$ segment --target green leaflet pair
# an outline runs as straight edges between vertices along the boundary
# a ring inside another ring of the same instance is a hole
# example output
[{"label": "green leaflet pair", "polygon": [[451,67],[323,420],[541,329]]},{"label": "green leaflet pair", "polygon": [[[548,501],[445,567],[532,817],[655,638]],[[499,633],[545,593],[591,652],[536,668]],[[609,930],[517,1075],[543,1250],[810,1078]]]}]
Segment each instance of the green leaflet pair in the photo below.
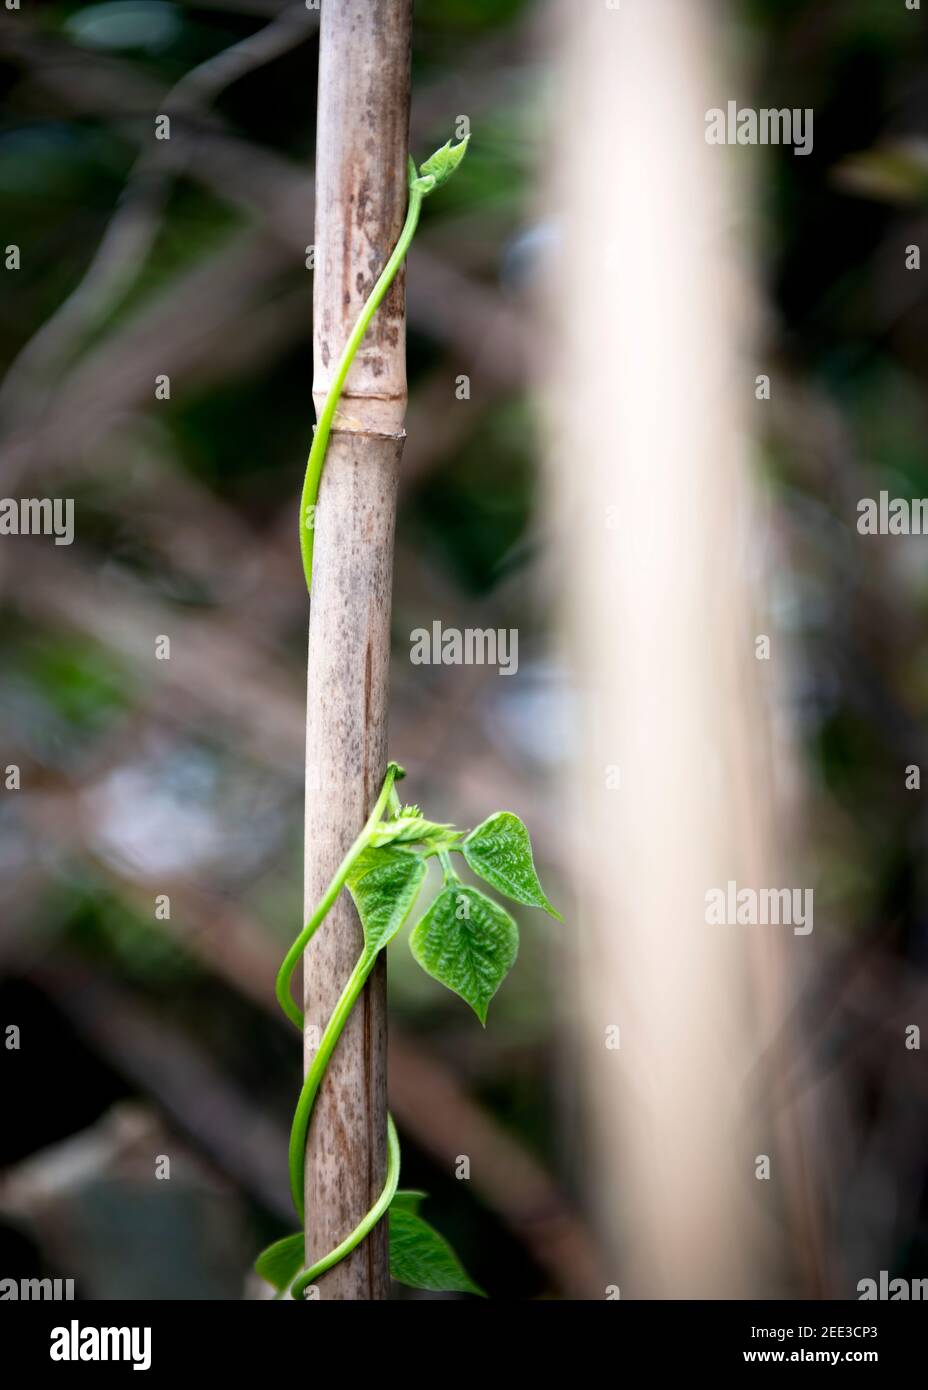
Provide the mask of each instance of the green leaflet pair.
[{"label": "green leaflet pair", "polygon": [[[394,783],[405,775],[397,764],[390,763],[377,801],[366,824],[337,871],[312,916],[287,953],[277,978],[277,997],[282,1009],[302,1034],[303,1014],[291,994],[291,980],[312,937],[345,887],[352,896],[364,931],[364,947],[327,1025],[305,1079],[290,1132],[289,1161],[291,1193],[299,1222],[304,1225],[304,1165],[307,1133],[316,1094],[343,1027],[379,956],[411,914],[426,876],[427,860],[436,857],[443,870],[443,886],[410,935],[410,949],[423,970],[466,1000],[485,1026],[489,1003],[518,956],[518,928],[509,913],[482,891],[463,882],[453,867],[451,854],[461,854],[472,872],[504,896],[559,917],[543,893],[534,867],[529,835],[521,821],[509,812],[496,813],[469,834],[426,819],[416,806],[401,806]],[[306,1269],[303,1230],[271,1245],[259,1256],[255,1268],[278,1292],[299,1299],[314,1281],[353,1251],[388,1211],[390,1218],[390,1266],[393,1279],[418,1288],[481,1294],[443,1237],[418,1215],[424,1193],[399,1191],[400,1151],[395,1126],[387,1116],[387,1177],[380,1197],[358,1225],[335,1249]],[[450,141],[419,167],[409,160],[409,205],[403,230],[346,343],[318,421],[308,460],[300,506],[300,544],[307,589],[311,591],[315,515],[321,475],[338,401],[357,349],[405,256],[416,229],[423,199],[449,179],[465,155],[467,139],[452,148]]]},{"label": "green leaflet pair", "polygon": [[[485,1026],[489,1003],[518,956],[518,928],[510,913],[479,889],[461,881],[450,856],[460,854],[474,874],[509,899],[560,917],[545,896],[535,870],[528,831],[518,817],[508,812],[495,813],[469,834],[425,818],[417,806],[401,806],[395,787],[404,770],[391,763],[372,815],[335,874],[318,908],[287,954],[277,979],[277,997],[288,1017],[302,1030],[303,1015],[291,995],[291,981],[306,946],[345,887],[355,903],[364,933],[364,947],[325,1030],[305,1080],[291,1130],[290,1155],[291,1190],[297,1215],[303,1221],[303,1165],[310,1114],[325,1070],[346,1021],[378,957],[409,918],[425,880],[428,860],[436,857],[443,870],[442,888],[410,933],[410,950],[424,971],[467,1001]],[[390,1213],[390,1266],[393,1279],[423,1289],[481,1293],[442,1237],[418,1213],[423,1193],[398,1191],[399,1147],[393,1120],[388,1120],[387,1179],[379,1200],[338,1247],[306,1270],[303,1231],[275,1243],[260,1255],[255,1269],[279,1291],[299,1299],[312,1283],[359,1244],[386,1212]]]}]

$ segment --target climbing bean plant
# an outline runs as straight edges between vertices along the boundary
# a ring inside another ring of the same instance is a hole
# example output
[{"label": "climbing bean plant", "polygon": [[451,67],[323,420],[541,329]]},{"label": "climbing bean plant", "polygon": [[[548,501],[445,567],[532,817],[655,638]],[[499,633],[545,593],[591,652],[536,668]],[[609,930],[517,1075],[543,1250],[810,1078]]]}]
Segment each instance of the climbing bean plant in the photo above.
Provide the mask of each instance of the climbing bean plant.
[{"label": "climbing bean plant", "polygon": [[[389,1212],[390,1271],[395,1280],[418,1288],[482,1294],[442,1236],[419,1215],[424,1193],[399,1190],[400,1152],[395,1125],[388,1115],[386,1180],[378,1200],[339,1245],[309,1267],[305,1267],[303,1182],[306,1141],[315,1098],[342,1030],[380,954],[412,914],[424,884],[430,858],[441,867],[442,886],[409,935],[410,950],[423,970],[467,1002],[485,1027],[490,1002],[515,961],[519,942],[518,927],[510,913],[486,893],[460,879],[453,856],[459,856],[476,876],[507,899],[559,916],[544,894],[534,867],[529,834],[517,816],[499,811],[468,833],[426,818],[416,805],[402,805],[395,785],[406,774],[391,761],[371,815],[332,878],[317,908],[289,949],[278,974],[276,992],[282,1011],[302,1033],[303,1013],[294,1000],[290,986],[305,949],[344,889],[353,899],[363,930],[363,947],[325,1029],[302,1086],[291,1129],[289,1159],[291,1195],[302,1230],[274,1243],[259,1256],[255,1269],[283,1296],[302,1298],[317,1279],[352,1251]],[[300,507],[300,543],[307,588],[311,588],[316,501],[331,427],[348,370],[369,323],[403,261],[417,226],[422,200],[451,176],[465,154],[467,140],[453,147],[448,143],[417,168],[409,161],[409,208],[400,238],[349,336],[315,430]]]}]

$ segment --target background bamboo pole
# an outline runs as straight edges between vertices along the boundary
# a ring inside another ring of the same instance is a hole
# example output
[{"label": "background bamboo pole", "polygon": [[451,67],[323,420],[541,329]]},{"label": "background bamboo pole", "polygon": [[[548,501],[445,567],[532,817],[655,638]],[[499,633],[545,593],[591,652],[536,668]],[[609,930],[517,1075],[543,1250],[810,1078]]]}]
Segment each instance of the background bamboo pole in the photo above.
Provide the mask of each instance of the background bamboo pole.
[{"label": "background bamboo pole", "polygon": [[[767,1086],[758,1086],[759,1060],[785,1015],[777,981],[801,967],[803,942],[780,928],[706,925],[705,892],[732,879],[751,887],[793,882],[778,855],[767,701],[772,680],[754,659],[754,636],[770,629],[756,618],[753,558],[761,532],[751,485],[745,424],[753,401],[748,236],[734,234],[727,153],[704,142],[704,113],[728,87],[716,69],[720,33],[715,5],[689,0],[629,0],[619,8],[589,7],[581,18],[565,0],[559,11],[563,75],[554,206],[565,209],[565,242],[554,280],[556,402],[549,466],[564,631],[580,698],[578,748],[571,764],[578,896],[574,1017],[593,1161],[586,1174],[612,1259],[610,1281],[626,1298],[775,1296],[782,1288],[779,1255],[771,1235],[789,1183]],[[774,1181],[755,1180],[755,1157],[773,1153]]]},{"label": "background bamboo pole", "polygon": [[[366,817],[385,772],[390,616],[396,490],[406,404],[404,276],[401,272],[377,315],[353,365],[331,435],[318,503],[309,639],[306,760],[305,903],[307,916]],[[322,7],[317,134],[313,394],[319,410],[346,338],[401,229],[406,207],[411,0],[343,0]],[[306,1254],[310,1263],[341,1240],[372,1204],[384,1183],[386,1076],[385,964],[383,955],[341,1038],[318,1097],[306,1151]],[[305,1063],[308,1067],[320,1034],[361,948],[361,931],[354,909],[344,895],[305,955],[306,1014]],[[318,1282],[321,1299],[384,1299],[388,1291],[386,1222],[357,1251]]]}]

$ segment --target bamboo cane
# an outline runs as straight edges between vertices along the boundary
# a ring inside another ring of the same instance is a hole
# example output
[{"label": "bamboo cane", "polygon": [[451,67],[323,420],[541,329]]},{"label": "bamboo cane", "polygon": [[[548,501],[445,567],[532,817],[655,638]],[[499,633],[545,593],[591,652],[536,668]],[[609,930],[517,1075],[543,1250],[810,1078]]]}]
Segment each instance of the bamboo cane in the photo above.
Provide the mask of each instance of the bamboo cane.
[{"label": "bamboo cane", "polygon": [[[334,424],[318,501],[308,660],[304,893],[308,914],[371,809],[386,766],[389,645],[395,503],[406,403],[404,277],[401,271],[377,314],[353,364]],[[397,239],[406,211],[411,0],[343,0],[322,7],[317,130],[313,396],[319,410],[351,327]],[[371,1207],[384,1185],[386,1131],[386,966],[382,956],[330,1062],[314,1111],[306,1153],[306,1263],[333,1248]],[[343,895],[305,956],[305,1066],[309,1066],[324,1026],[360,950],[362,930],[347,895]],[[388,1294],[387,1223],[383,1221],[356,1250],[317,1282],[320,1299],[381,1299]]]}]

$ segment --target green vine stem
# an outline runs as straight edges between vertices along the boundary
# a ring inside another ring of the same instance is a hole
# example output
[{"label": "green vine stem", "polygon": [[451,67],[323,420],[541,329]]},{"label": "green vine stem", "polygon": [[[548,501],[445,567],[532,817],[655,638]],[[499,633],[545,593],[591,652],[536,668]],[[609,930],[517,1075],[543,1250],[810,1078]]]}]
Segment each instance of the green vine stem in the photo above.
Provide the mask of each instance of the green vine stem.
[{"label": "green vine stem", "polygon": [[449,142],[426,161],[418,174],[411,158],[408,167],[409,200],[406,219],[396,245],[367,300],[346,342],[317,423],[308,459],[300,505],[300,547],[307,589],[311,592],[316,507],[322,471],[333,421],[350,367],[374,314],[388,291],[407,253],[417,228],[423,199],[451,176],[466,152],[469,136],[452,149]]},{"label": "green vine stem", "polygon": [[[413,955],[424,970],[464,998],[485,1024],[488,1003],[516,958],[519,931],[510,915],[484,893],[463,883],[451,865],[451,852],[462,854],[473,871],[507,897],[558,916],[546,898],[535,873],[528,834],[522,822],[509,812],[497,813],[467,835],[449,825],[428,821],[415,806],[402,806],[394,784],[406,774],[392,761],[368,820],[340,864],[314,912],[289,949],[277,974],[276,997],[285,1016],[302,1032],[305,1017],[292,995],[292,979],[306,948],[346,886],[354,899],[364,932],[364,946],[334,1008],[304,1080],[292,1123],[289,1146],[289,1172],[292,1200],[302,1228],[305,1220],[304,1171],[307,1136],[316,1096],[345,1025],[380,954],[410,915],[426,875],[426,861],[437,856],[443,872],[443,888],[409,937]],[[391,1272],[396,1279],[423,1288],[484,1292],[468,1276],[443,1238],[417,1214],[423,1193],[399,1193],[400,1149],[394,1121],[387,1115],[387,1174],[381,1195],[355,1228],[330,1252],[306,1268],[303,1230],[270,1246],[256,1261],[256,1269],[283,1295],[301,1299],[314,1281],[353,1251],[387,1213],[391,1212]],[[315,510],[328,442],[341,392],[361,340],[404,259],[415,232],[423,199],[451,176],[465,154],[467,139],[452,148],[449,141],[417,170],[409,160],[409,206],[403,230],[348,339],[318,420],[308,460],[300,506],[300,545],[307,588],[311,591]]]},{"label": "green vine stem", "polygon": [[[304,1214],[303,1185],[306,1137],[314,1101],[324,1073],[349,1015],[367,980],[380,952],[364,950],[359,958],[332,1013],[304,1082],[292,1124],[289,1151],[291,1193],[298,1216],[302,1221]],[[378,799],[364,829],[344,858],[314,914],[288,952],[278,974],[276,992],[282,1008],[302,1032],[304,1015],[293,1000],[291,986],[292,977],[309,941],[333,905],[359,856],[367,848],[373,831],[382,818],[399,769],[397,764],[391,762]],[[394,1191],[398,1178],[398,1156],[397,1173],[387,1173],[385,1191],[392,1179]],[[354,1248],[355,1241],[344,1253]]]},{"label": "green vine stem", "polygon": [[[292,1123],[289,1147],[289,1169],[292,1200],[300,1221],[304,1219],[303,1181],[306,1139],[314,1102],[324,1073],[352,1009],[364,986],[380,952],[365,945],[328,1022],[304,1082]],[[404,774],[397,764],[391,762],[376,803],[363,830],[345,856],[314,913],[287,953],[277,976],[276,995],[282,1009],[302,1033],[304,1016],[292,997],[292,978],[308,943],[329,912],[360,856],[367,849],[388,805],[396,777]],[[398,1186],[400,1163],[399,1141],[392,1117],[387,1115],[387,1173],[384,1187],[378,1200],[355,1228],[337,1247],[298,1275],[291,1285],[292,1298],[300,1298],[308,1286],[357,1247],[387,1211]]]}]

